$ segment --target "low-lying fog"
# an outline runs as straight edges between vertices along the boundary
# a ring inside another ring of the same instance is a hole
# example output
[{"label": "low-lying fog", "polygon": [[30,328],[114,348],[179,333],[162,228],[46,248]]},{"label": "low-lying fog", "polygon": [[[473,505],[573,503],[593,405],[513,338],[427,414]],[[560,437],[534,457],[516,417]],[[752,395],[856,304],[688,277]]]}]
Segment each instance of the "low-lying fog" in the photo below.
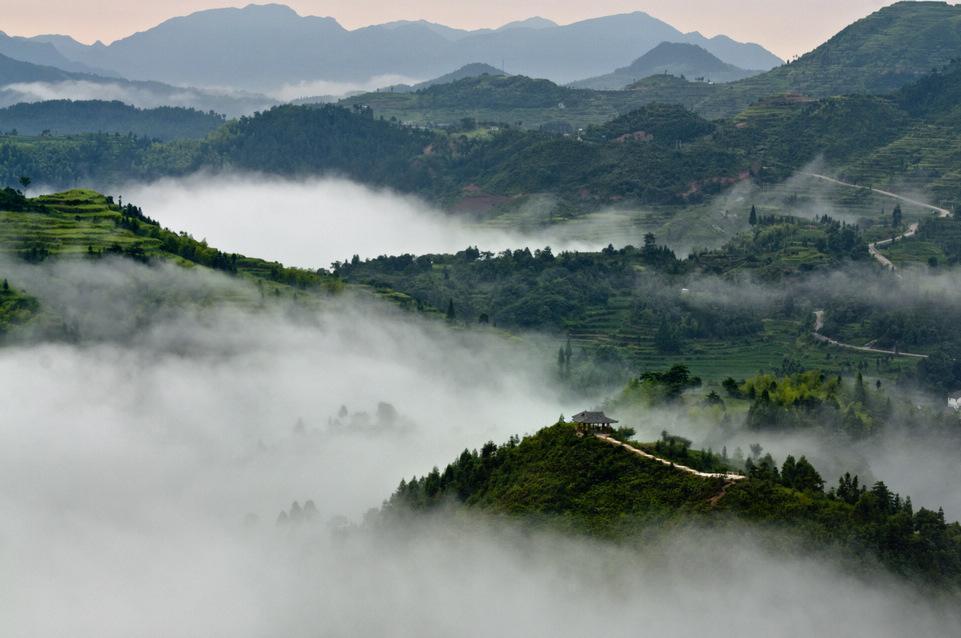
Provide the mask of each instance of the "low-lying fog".
[{"label": "low-lying fog", "polygon": [[398,74],[377,75],[364,81],[349,82],[326,80],[308,80],[285,84],[271,92],[271,96],[283,102],[292,101],[304,98],[324,97],[333,100],[357,93],[366,93],[397,85],[415,85],[423,80]]},{"label": "low-lying fog", "polygon": [[[880,578],[866,585],[830,562],[770,555],[750,535],[691,530],[640,551],[516,530],[470,518],[428,520],[413,528],[356,529],[365,511],[380,504],[401,479],[445,463],[464,448],[536,429],[575,409],[550,382],[549,366],[521,345],[490,334],[459,332],[347,295],[316,310],[245,310],[257,294],[214,274],[188,282],[174,266],[147,267],[120,260],[94,264],[2,265],[14,281],[26,281],[47,306],[82,308],[75,318],[78,344],[46,343],[0,349],[3,412],[0,427],[0,625],[3,635],[92,638],[143,636],[468,636],[704,635],[723,627],[726,635],[957,636],[959,613]],[[195,301],[183,313],[150,313],[136,332],[111,328],[138,314],[157,291]],[[312,525],[276,527],[279,510],[310,499],[319,511]],[[210,301],[219,295],[239,300],[228,307]]]},{"label": "low-lying fog", "polygon": [[0,85],[0,106],[9,106],[17,103],[56,100],[117,100],[138,108],[149,109],[167,106],[193,108],[203,111],[212,110],[234,118],[250,114],[277,105],[274,100],[265,96],[224,89],[201,89],[189,87],[177,87],[149,82],[135,82],[125,83],[106,81],[66,80],[55,82],[26,82]]},{"label": "low-lying fog", "polygon": [[186,231],[226,251],[277,260],[289,265],[314,268],[327,267],[333,262],[349,259],[356,253],[362,258],[408,253],[416,254],[457,252],[471,246],[493,251],[529,247],[533,250],[549,245],[555,250],[595,250],[610,244],[641,243],[643,233],[638,230],[636,237],[602,230],[611,217],[602,215],[570,225],[556,225],[526,232],[499,228],[441,212],[418,199],[386,191],[376,191],[347,180],[333,179],[290,181],[253,175],[224,177],[200,176],[179,180],[166,180],[144,185],[130,185],[121,189],[125,201],[136,203],[149,215],[173,230]]},{"label": "low-lying fog", "polygon": [[[520,531],[476,518],[432,519],[412,528],[366,529],[360,521],[405,478],[445,464],[465,448],[529,432],[590,405],[573,401],[553,384],[553,353],[493,334],[458,331],[349,294],[314,309],[260,308],[260,292],[220,275],[112,260],[98,263],[0,264],[1,271],[65,317],[77,341],[0,348],[0,601],[0,634],[21,637],[235,636],[652,635],[808,636],[812,634],[880,637],[961,635],[958,608],[927,600],[882,577],[867,583],[850,575],[840,562],[771,554],[750,534],[688,529],[641,550]],[[612,232],[603,216],[525,234],[467,222],[433,210],[423,202],[333,179],[294,183],[264,177],[195,177],[121,189],[120,194],[166,226],[188,232],[220,248],[316,269],[358,255],[453,252],[474,244],[486,250],[551,245],[556,251],[640,242],[640,235]],[[912,437],[861,444],[797,437],[717,434],[682,412],[653,412],[627,422],[649,439],[665,428],[717,449],[760,442],[781,461],[786,453],[807,453],[831,485],[845,468],[873,475],[927,507],[944,504],[949,518],[961,517],[957,447]],[[693,293],[759,307],[780,301],[784,291],[705,280]],[[312,525],[277,527],[276,516],[293,501],[313,501],[318,511]],[[830,277],[821,283],[886,298],[882,281],[868,286],[856,271]],[[923,277],[916,294],[957,294],[952,277]]]}]

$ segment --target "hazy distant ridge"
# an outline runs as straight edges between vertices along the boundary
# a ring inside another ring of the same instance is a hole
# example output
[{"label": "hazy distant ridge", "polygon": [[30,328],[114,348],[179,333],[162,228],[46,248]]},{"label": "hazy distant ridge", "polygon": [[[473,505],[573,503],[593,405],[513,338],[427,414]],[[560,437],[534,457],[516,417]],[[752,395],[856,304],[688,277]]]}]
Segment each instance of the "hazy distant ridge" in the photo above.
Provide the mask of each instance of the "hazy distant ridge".
[{"label": "hazy distant ridge", "polygon": [[758,45],[737,43],[724,36],[707,39],[697,33],[687,34],[642,12],[596,18],[562,26],[537,18],[510,24],[496,30],[463,31],[423,21],[390,23],[348,31],[332,18],[301,16],[286,6],[273,4],[203,11],[174,19],[110,44],[85,47],[69,39],[44,36],[43,41],[56,47],[63,56],[84,64],[113,69],[127,77],[201,86],[229,86],[261,91],[274,90],[283,85],[312,80],[357,82],[388,74],[417,78],[435,77],[468,63],[483,62],[513,73],[568,82],[605,73],[626,64],[664,41],[697,43],[729,64],[765,70],[781,64],[781,60]]}]

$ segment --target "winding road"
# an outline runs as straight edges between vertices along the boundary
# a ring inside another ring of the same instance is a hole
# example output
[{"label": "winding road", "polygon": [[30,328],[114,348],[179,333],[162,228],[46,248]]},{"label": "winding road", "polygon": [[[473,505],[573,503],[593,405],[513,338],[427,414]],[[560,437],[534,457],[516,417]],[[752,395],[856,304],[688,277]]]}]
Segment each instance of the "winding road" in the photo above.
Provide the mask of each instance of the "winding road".
[{"label": "winding road", "polygon": [[[821,334],[824,323],[825,310],[816,310],[815,315],[815,326],[812,334],[817,340],[840,348],[867,353],[899,356],[922,359],[927,359],[928,355],[909,353],[873,348],[869,346],[857,346],[838,341]],[[804,172],[800,174],[844,187],[858,189],[867,188],[872,192],[923,208],[930,210],[936,213],[939,218],[946,218],[952,214],[949,210],[929,204],[888,191],[853,184],[820,174]],[[883,267],[895,272],[897,268],[891,260],[881,253],[880,249],[896,242],[916,235],[919,228],[919,223],[912,223],[904,233],[889,239],[871,243],[868,247],[870,255]]]},{"label": "winding road", "polygon": [[824,175],[814,173],[802,172],[801,175],[818,179],[838,185],[850,188],[858,189],[862,189],[866,188],[872,192],[914,205],[936,212],[938,216],[943,218],[952,215],[949,210],[916,200],[891,192],[869,187],[866,187],[846,182]]},{"label": "winding road", "polygon": [[[853,184],[820,174],[804,172],[800,174],[844,187],[856,189],[862,189],[866,188],[872,192],[935,212],[941,218],[946,218],[952,214],[949,210],[888,191]],[[911,237],[917,234],[919,226],[918,222],[910,225],[904,233],[893,238],[872,243],[868,245],[869,252],[874,259],[884,267],[892,271],[898,270],[892,261],[881,253],[879,249],[890,245],[897,241]]]},{"label": "winding road", "polygon": [[815,313],[815,325],[812,335],[816,340],[844,349],[871,354],[880,354],[921,359],[927,359],[929,355],[911,353],[875,348],[868,346],[858,346],[841,342],[821,334],[821,329],[823,328],[825,312],[824,310],[817,310]]}]

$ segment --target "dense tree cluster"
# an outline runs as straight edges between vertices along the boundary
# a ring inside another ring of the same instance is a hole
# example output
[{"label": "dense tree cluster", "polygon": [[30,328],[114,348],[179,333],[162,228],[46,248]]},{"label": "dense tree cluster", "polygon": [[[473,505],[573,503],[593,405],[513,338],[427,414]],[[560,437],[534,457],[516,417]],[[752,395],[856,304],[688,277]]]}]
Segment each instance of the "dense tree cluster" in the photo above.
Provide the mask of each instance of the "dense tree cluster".
[{"label": "dense tree cluster", "polygon": [[819,428],[843,432],[853,437],[869,435],[892,415],[891,401],[879,391],[868,392],[860,372],[851,387],[846,387],[840,377],[829,377],[819,371],[808,371],[776,379],[773,375],[761,375],[748,380],[737,388],[738,395],[746,397],[752,401],[748,414],[747,423],[749,427],[765,430]]}]

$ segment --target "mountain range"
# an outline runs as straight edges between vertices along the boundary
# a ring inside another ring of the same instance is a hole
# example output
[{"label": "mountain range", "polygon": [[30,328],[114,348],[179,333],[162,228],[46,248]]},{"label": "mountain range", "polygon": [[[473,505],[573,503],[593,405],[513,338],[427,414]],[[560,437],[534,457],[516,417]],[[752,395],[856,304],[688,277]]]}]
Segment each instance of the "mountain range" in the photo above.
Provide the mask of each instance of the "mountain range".
[{"label": "mountain range", "polygon": [[287,6],[273,4],[209,10],[171,19],[157,26],[107,45],[100,43],[87,46],[62,36],[42,36],[26,41],[49,46],[73,63],[112,70],[128,78],[207,87],[216,86],[266,92],[306,81],[366,82],[379,76],[401,76],[416,79],[432,78],[469,63],[482,62],[519,74],[546,78],[563,83],[601,74],[630,62],[665,40],[699,45],[725,62],[743,68],[767,70],[783,62],[759,45],[739,43],[724,36],[708,38],[698,33],[685,34],[666,23],[641,12],[602,17],[561,26],[540,18],[514,23],[495,30],[464,31],[422,21],[389,23],[349,31],[332,18],[299,15]]}]

